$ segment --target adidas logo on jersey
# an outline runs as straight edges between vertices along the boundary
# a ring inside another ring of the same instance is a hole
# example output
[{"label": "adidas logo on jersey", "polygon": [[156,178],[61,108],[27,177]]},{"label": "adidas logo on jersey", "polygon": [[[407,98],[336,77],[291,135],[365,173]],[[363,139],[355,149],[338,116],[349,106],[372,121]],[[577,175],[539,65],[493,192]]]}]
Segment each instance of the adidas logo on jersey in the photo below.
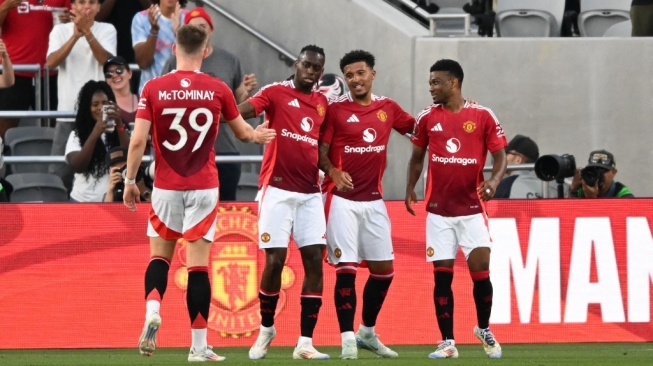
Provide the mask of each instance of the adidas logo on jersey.
[{"label": "adidas logo on jersey", "polygon": [[360,121],[357,116],[354,115],[356,114],[352,114],[349,118],[348,120],[347,118],[347,122],[360,122]]},{"label": "adidas logo on jersey", "polygon": [[435,126],[432,127],[430,131],[433,132],[439,132],[443,131],[443,129],[441,125],[442,124],[438,122]]},{"label": "adidas logo on jersey", "polygon": [[299,103],[297,99],[294,99],[288,103],[288,105],[298,108],[300,107]]}]

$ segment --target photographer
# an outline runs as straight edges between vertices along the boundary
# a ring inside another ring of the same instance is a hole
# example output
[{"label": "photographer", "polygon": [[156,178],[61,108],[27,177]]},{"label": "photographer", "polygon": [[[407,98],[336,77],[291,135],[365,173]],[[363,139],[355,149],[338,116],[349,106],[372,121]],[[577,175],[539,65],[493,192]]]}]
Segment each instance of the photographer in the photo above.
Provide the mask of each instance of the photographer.
[{"label": "photographer", "polygon": [[582,169],[577,169],[570,187],[570,192],[569,196],[573,198],[623,198],[634,197],[630,189],[621,183],[614,180],[617,171],[613,154],[605,150],[598,150],[590,153],[587,166]]},{"label": "photographer", "polygon": [[[127,148],[123,147],[115,147],[107,152],[107,165],[110,173],[108,187],[107,191],[104,198],[104,202],[122,202],[124,187],[124,181],[123,172],[125,171],[127,159]],[[140,167],[137,176],[136,183],[141,193],[141,202],[150,201],[151,195],[150,189],[146,186],[143,173]]]}]

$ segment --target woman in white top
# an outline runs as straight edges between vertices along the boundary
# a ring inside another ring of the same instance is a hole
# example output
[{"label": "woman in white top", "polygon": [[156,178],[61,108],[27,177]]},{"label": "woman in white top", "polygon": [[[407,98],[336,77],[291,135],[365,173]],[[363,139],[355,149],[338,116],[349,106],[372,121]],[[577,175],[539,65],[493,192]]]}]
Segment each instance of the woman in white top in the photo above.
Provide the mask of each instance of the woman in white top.
[{"label": "woman in white top", "polygon": [[[108,186],[108,168],[106,164],[106,152],[114,146],[129,146],[129,137],[116,106],[114,93],[106,82],[90,80],[86,83],[79,92],[77,103],[77,113],[74,124],[74,128],[68,139],[65,155],[68,163],[75,174],[70,200],[76,202],[101,202]],[[107,104],[106,111],[103,116],[103,108]]]}]

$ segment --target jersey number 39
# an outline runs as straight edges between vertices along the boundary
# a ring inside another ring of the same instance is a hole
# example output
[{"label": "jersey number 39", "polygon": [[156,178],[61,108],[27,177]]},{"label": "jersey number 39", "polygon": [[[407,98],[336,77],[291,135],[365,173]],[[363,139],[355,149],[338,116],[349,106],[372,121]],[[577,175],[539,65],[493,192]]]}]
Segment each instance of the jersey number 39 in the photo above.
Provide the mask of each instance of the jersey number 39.
[{"label": "jersey number 39", "polygon": [[[191,111],[188,116],[188,121],[191,128],[200,133],[193,147],[192,152],[198,150],[202,144],[213,122],[213,115],[209,109],[205,108],[198,108]],[[175,115],[169,129],[177,131],[180,137],[177,143],[173,144],[166,140],[162,145],[172,151],[176,151],[182,149],[188,141],[188,133],[185,128],[181,124],[182,120],[186,113],[187,108],[164,108],[161,114],[164,115],[173,114]],[[196,118],[200,115],[204,115],[206,117],[206,121],[203,125],[199,125]]]}]

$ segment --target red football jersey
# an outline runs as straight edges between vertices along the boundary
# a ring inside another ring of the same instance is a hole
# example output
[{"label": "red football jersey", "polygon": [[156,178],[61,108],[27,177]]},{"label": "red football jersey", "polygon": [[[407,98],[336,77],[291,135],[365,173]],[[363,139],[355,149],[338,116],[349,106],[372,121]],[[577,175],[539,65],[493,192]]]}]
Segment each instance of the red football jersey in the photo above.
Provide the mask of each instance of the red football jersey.
[{"label": "red football jersey", "polygon": [[175,190],[191,190],[215,188],[219,186],[215,157],[214,144],[217,137],[221,112],[228,121],[239,117],[239,112],[233,94],[227,85],[218,79],[198,71],[176,71],[150,80],[143,87],[136,117],[152,121],[152,143],[155,154],[155,186],[162,189]]},{"label": "red football jersey", "polygon": [[328,109],[320,140],[330,145],[329,160],[339,169],[348,173],[352,178],[354,189],[346,192],[337,191],[332,180],[327,175],[323,183],[323,190],[353,201],[369,201],[382,199],[382,179],[386,164],[386,151],[392,128],[403,134],[411,131],[415,123],[414,117],[407,113],[394,101],[386,97],[372,95],[372,101],[370,105],[364,106],[354,102],[349,92],[331,103]]},{"label": "red football jersey", "polygon": [[425,197],[427,211],[442,216],[463,216],[481,213],[483,208],[476,190],[477,186],[484,180],[483,172],[488,150],[494,152],[506,147],[507,143],[504,132],[497,118],[491,110],[482,106],[465,103],[463,109],[457,113],[446,110],[441,104],[431,105],[419,114],[413,135],[411,139],[414,144],[423,148],[428,147],[428,170]]},{"label": "red football jersey", "polygon": [[275,129],[277,136],[265,149],[259,180],[259,188],[268,185],[289,191],[303,193],[319,193],[318,144],[319,132],[324,120],[328,103],[326,97],[320,93],[315,91],[310,94],[305,94],[296,89],[292,80],[265,86],[256,94],[247,100],[254,107],[257,115],[265,111],[269,124],[269,128]]}]

